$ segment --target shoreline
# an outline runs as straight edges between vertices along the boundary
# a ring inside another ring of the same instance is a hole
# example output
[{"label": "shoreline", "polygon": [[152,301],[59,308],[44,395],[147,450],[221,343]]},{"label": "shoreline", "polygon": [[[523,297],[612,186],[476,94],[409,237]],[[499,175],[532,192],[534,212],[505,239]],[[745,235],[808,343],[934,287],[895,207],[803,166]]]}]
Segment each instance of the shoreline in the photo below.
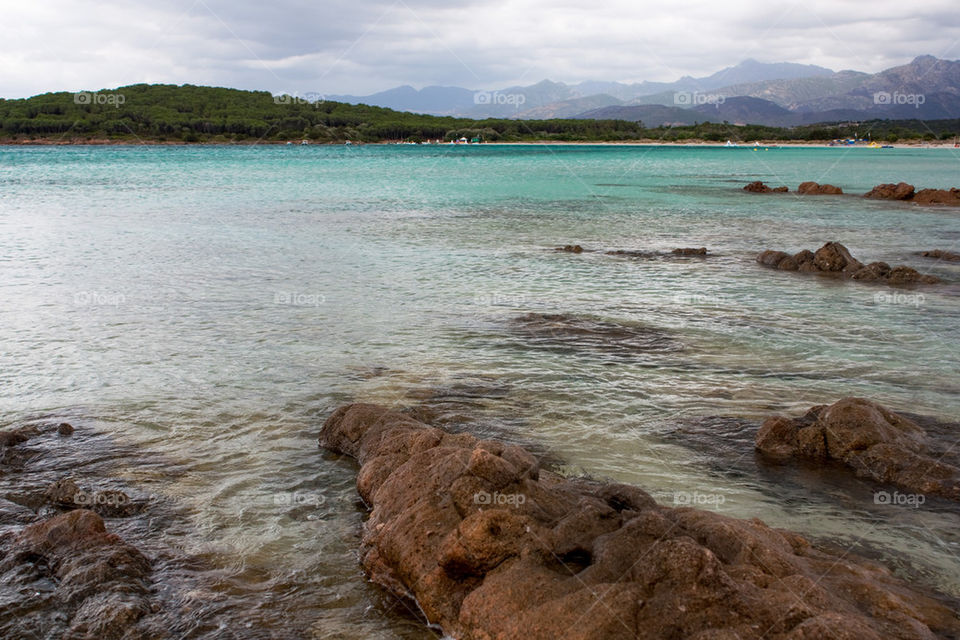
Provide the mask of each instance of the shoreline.
[{"label": "shoreline", "polygon": [[[409,144],[398,141],[366,142],[354,142],[347,146],[344,142],[311,142],[307,145],[292,141],[290,145],[285,141],[216,141],[194,142],[150,140],[72,139],[67,140],[43,138],[32,140],[0,140],[0,147],[59,146],[234,146],[242,147],[259,146],[321,146],[325,147],[348,146],[408,146],[431,147],[526,146],[574,146],[675,147],[746,149],[761,148],[793,148],[864,149],[879,150],[865,145],[830,145],[828,141],[760,141],[759,145],[740,143],[734,147],[727,147],[724,143],[695,140],[679,142],[652,139],[636,141],[563,141],[541,140],[506,142],[486,142],[478,144],[453,144],[449,143],[431,144]],[[911,143],[897,142],[884,145],[897,149],[915,149],[960,150],[949,143]]]}]

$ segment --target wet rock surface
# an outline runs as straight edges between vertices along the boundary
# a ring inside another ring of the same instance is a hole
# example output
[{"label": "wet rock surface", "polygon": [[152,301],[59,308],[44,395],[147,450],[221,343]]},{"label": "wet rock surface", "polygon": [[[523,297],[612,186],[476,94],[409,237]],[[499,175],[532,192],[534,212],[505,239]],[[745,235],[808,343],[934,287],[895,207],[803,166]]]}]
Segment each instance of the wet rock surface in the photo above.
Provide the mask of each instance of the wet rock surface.
[{"label": "wet rock surface", "polygon": [[761,181],[754,181],[743,187],[744,191],[755,193],[785,193],[789,191],[788,186],[781,186],[773,188],[770,187]]},{"label": "wet rock surface", "polygon": [[[136,634],[127,634],[142,617],[151,611],[151,564],[144,554],[107,530],[102,519],[92,511],[80,508],[28,526],[18,534],[6,536],[0,570],[0,582],[34,591],[33,597],[8,602],[2,615],[22,618],[47,617],[46,608],[55,609],[65,622],[64,638],[102,638],[143,637]],[[40,629],[48,625],[41,619],[29,626]]]},{"label": "wet rock surface", "polygon": [[915,193],[915,187],[907,183],[901,182],[896,184],[889,183],[877,185],[869,192],[864,195],[865,198],[872,199],[901,200],[907,200],[912,199]]},{"label": "wet rock surface", "polygon": [[675,255],[688,256],[705,256],[709,253],[706,247],[688,247],[684,248],[675,248],[670,252]]},{"label": "wet rock surface", "polygon": [[758,255],[756,260],[759,264],[785,271],[797,271],[870,282],[881,282],[894,285],[927,284],[935,284],[942,281],[937,277],[921,273],[910,267],[904,266],[893,267],[883,262],[875,262],[865,265],[854,257],[845,246],[837,242],[827,242],[815,252],[805,250],[793,255],[781,251],[765,250]]},{"label": "wet rock surface", "polygon": [[758,520],[744,521],[694,509],[662,507],[637,487],[562,478],[541,470],[536,459],[521,448],[459,434],[450,434],[376,405],[353,404],[336,410],[321,429],[320,444],[356,458],[361,466],[356,485],[361,496],[372,509],[363,534],[360,560],[369,577],[400,597],[414,597],[429,620],[460,640],[524,638],[694,638],[699,639],[902,638],[954,637],[960,630],[956,613],[936,599],[901,582],[879,566],[820,551],[797,534],[769,528]]},{"label": "wet rock surface", "polygon": [[[622,249],[608,250],[603,251],[603,255],[645,259],[673,259],[683,257],[707,257],[709,253],[706,247],[678,247],[670,251]],[[598,252],[596,249],[586,249],[579,245],[566,245],[552,249],[557,252],[577,254]]]},{"label": "wet rock surface", "polygon": [[887,183],[878,185],[864,195],[865,198],[901,201],[907,201],[923,205],[937,205],[960,206],[960,189],[955,188],[947,189],[923,189],[917,190],[914,186],[903,182],[895,184]]},{"label": "wet rock surface", "polygon": [[798,187],[797,192],[803,195],[842,195],[843,193],[842,188],[828,184],[821,184],[811,181],[801,183]]},{"label": "wet rock surface", "polygon": [[960,189],[956,188],[952,188],[948,190],[942,189],[924,189],[917,191],[912,200],[914,203],[928,205],[937,205],[960,206]]},{"label": "wet rock surface", "polygon": [[945,261],[960,262],[960,253],[941,250],[930,250],[928,251],[923,251],[918,253],[920,256],[933,259]]},{"label": "wet rock surface", "polygon": [[835,461],[845,465],[859,477],[880,483],[895,485],[911,492],[960,501],[960,456],[953,447],[943,445],[943,439],[931,439],[924,428],[911,419],[896,413],[874,402],[860,398],[846,398],[831,405],[813,407],[803,416],[797,418],[771,417],[765,421],[756,436],[755,447],[771,461],[786,462],[797,459],[819,462]]}]

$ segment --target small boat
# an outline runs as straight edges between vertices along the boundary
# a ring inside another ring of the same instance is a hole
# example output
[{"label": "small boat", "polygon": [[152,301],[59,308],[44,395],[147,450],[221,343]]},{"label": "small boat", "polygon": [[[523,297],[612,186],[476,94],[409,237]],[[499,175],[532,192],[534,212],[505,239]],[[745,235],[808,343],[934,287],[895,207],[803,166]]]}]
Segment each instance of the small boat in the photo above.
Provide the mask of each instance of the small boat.
[{"label": "small boat", "polygon": [[729,140],[725,143],[724,147],[738,147],[739,145]]}]

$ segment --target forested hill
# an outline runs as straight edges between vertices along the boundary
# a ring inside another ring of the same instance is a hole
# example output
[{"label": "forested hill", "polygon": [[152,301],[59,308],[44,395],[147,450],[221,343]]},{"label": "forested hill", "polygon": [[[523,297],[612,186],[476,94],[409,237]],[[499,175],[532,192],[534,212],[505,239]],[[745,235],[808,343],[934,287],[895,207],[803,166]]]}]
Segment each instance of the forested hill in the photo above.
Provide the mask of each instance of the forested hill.
[{"label": "forested hill", "polygon": [[64,92],[42,94],[26,99],[0,100],[0,140],[28,141],[32,139],[82,141],[86,139],[116,139],[199,142],[310,140],[321,142],[450,139],[480,137],[486,141],[544,139],[580,141],[632,140],[641,138],[643,128],[639,123],[610,120],[555,120],[523,121],[503,119],[478,120],[420,115],[376,107],[327,101],[315,96],[274,96],[268,92],[195,86],[137,84],[110,90],[74,93]]},{"label": "forested hill", "polygon": [[43,94],[26,99],[0,100],[0,143],[164,142],[255,143],[309,139],[321,143],[447,140],[476,137],[485,142],[540,141],[685,141],[689,140],[750,142],[754,140],[817,141],[854,137],[888,140],[953,140],[960,130],[960,120],[910,121],[877,120],[830,125],[816,124],[790,128],[712,123],[644,128],[642,123],[620,120],[566,119],[536,120],[498,119],[476,120],[415,114],[378,107],[340,103],[313,96],[274,96],[267,92],[195,86],[137,84],[110,90],[74,93],[64,92]]}]

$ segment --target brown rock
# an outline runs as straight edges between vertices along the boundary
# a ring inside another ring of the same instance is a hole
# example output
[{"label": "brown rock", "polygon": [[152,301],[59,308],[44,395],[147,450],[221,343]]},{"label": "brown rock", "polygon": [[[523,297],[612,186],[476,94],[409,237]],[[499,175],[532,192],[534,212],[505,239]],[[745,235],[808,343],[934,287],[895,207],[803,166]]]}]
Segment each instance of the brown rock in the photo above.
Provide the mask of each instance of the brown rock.
[{"label": "brown rock", "polygon": [[59,424],[57,430],[59,435],[64,436],[69,436],[73,434],[75,430],[73,426],[68,423],[64,422]]},{"label": "brown rock", "polygon": [[772,188],[760,181],[756,181],[751,183],[750,183],[743,188],[744,191],[756,193],[784,193],[789,191],[788,187],[783,186]]},{"label": "brown rock", "polygon": [[908,200],[914,197],[915,186],[902,182],[895,184],[888,183],[878,185],[869,192],[864,195],[865,198],[875,199],[898,200]]},{"label": "brown rock", "polygon": [[[744,521],[701,510],[659,506],[640,488],[563,478],[542,471],[533,478],[528,454],[506,455],[508,448],[463,434],[452,436],[382,407],[352,404],[334,411],[321,430],[321,445],[355,456],[361,465],[362,493],[372,507],[362,538],[361,562],[372,580],[399,595],[416,599],[429,621],[453,637],[468,639],[577,640],[694,638],[700,640],[727,638],[925,638],[960,633],[960,623],[948,607],[897,580],[885,569],[816,550],[808,541],[793,533],[771,529],[758,520]],[[780,418],[765,425],[765,443],[787,456],[796,446],[794,422]],[[812,411],[805,424],[813,420],[883,419],[892,430],[903,425],[884,413],[855,408]],[[890,435],[865,423],[862,434]],[[896,430],[909,441],[912,431]]]},{"label": "brown rock", "polygon": [[923,189],[915,193],[912,201],[918,204],[931,205],[939,205],[960,206],[960,189],[956,188],[952,188],[948,190],[938,189]]},{"label": "brown rock", "polygon": [[845,246],[837,242],[828,242],[815,252],[814,257],[814,263],[820,271],[831,272],[848,272],[852,273],[862,268],[863,264],[854,258]]},{"label": "brown rock", "polygon": [[842,188],[827,184],[819,184],[815,182],[810,181],[799,184],[798,193],[805,195],[842,195],[843,193]]},{"label": "brown rock", "polygon": [[787,257],[780,261],[777,266],[778,270],[795,271],[799,269],[799,265],[795,259],[791,256],[787,256]]},{"label": "brown rock", "polygon": [[746,185],[743,189],[744,191],[756,193],[767,193],[771,191],[771,188],[761,181],[755,181]]},{"label": "brown rock", "polygon": [[828,242],[815,252],[804,250],[792,257],[781,251],[766,250],[757,256],[757,262],[766,266],[775,267],[781,270],[839,276],[862,281],[884,282],[893,285],[926,284],[935,284],[942,281],[937,277],[920,273],[910,267],[902,266],[893,267],[883,262],[875,262],[865,266],[850,254],[849,250],[842,244],[835,242]]},{"label": "brown rock", "polygon": [[672,252],[673,254],[691,256],[700,256],[707,255],[707,247],[701,247],[699,248],[675,248]]},{"label": "brown rock", "polygon": [[889,277],[891,270],[890,265],[884,262],[873,262],[863,267],[852,274],[851,277],[857,280],[872,281],[883,280]]},{"label": "brown rock", "polygon": [[761,264],[767,266],[776,267],[785,259],[790,257],[790,255],[784,252],[780,251],[766,250],[757,256],[756,261]]},{"label": "brown rock", "polygon": [[14,539],[0,561],[0,579],[13,585],[34,578],[30,572],[40,573],[38,577],[53,589],[52,597],[59,603],[59,613],[69,619],[69,630],[65,637],[111,640],[129,636],[132,625],[150,610],[150,563],[142,553],[106,530],[103,520],[91,511],[79,509],[28,526]]},{"label": "brown rock", "polygon": [[579,254],[584,251],[583,247],[579,245],[567,245],[555,248],[555,251],[565,252]]},{"label": "brown rock", "polygon": [[809,416],[792,420],[780,417],[768,419],[757,433],[756,446],[759,451],[772,459],[780,461],[793,457],[821,460],[830,459],[843,463],[852,469],[858,476],[879,482],[895,484],[911,491],[960,501],[960,469],[944,462],[941,456],[931,452],[923,429],[913,422],[876,403],[860,398],[845,398],[817,412],[815,421],[811,424]]},{"label": "brown rock", "polygon": [[904,266],[898,266],[891,269],[885,279],[891,284],[913,284],[917,283],[926,284],[935,284],[941,282],[939,278],[930,275],[922,274],[912,268]]},{"label": "brown rock", "polygon": [[920,256],[939,260],[950,261],[960,261],[960,253],[941,250],[932,250],[928,251],[919,252]]}]

